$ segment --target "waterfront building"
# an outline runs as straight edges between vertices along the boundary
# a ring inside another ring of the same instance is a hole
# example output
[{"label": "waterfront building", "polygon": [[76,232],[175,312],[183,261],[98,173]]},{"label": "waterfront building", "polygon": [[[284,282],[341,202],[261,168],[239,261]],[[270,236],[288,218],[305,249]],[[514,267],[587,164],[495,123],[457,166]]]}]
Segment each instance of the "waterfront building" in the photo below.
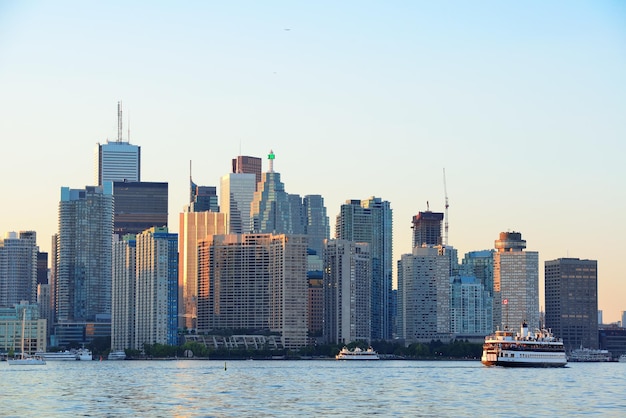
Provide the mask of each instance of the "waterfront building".
[{"label": "waterfront building", "polygon": [[518,329],[522,322],[526,322],[529,329],[533,330],[540,327],[539,313],[538,268],[538,253],[533,251],[525,251],[526,241],[522,239],[521,233],[515,232],[501,232],[498,240],[495,241],[494,266],[494,329],[498,327],[502,329]]},{"label": "waterfront building", "polygon": [[413,247],[426,245],[431,246],[435,246],[442,245],[441,225],[444,218],[444,214],[427,210],[427,211],[418,213],[418,215],[413,216],[412,224],[413,234],[412,245]]},{"label": "waterfront building", "polygon": [[53,331],[54,319],[54,308],[53,310],[51,291],[52,286],[49,284],[39,284],[37,287],[37,303],[39,307],[39,315],[40,319],[44,319],[46,322],[46,334],[48,337],[52,335]]},{"label": "waterfront building", "polygon": [[39,306],[35,303],[30,303],[23,301],[10,307],[0,307],[0,352],[5,353],[13,352],[15,354],[21,353],[22,335],[24,335],[24,349],[25,353],[32,355],[40,351],[46,351],[47,345],[47,336],[46,331],[47,325],[45,319],[40,319],[39,312]]},{"label": "waterfront building", "polygon": [[254,330],[259,334],[279,333],[286,349],[297,349],[307,344],[307,297],[308,293],[307,278],[307,240],[305,236],[280,234],[230,234],[210,236],[199,242],[198,257],[198,333],[227,329],[243,329]]},{"label": "waterfront building", "polygon": [[135,307],[136,284],[136,235],[129,234],[124,236],[120,241],[116,236],[113,240],[112,293],[111,326],[111,351],[117,351],[124,350],[131,347],[134,342],[135,316],[136,306]]},{"label": "waterfront building", "polygon": [[322,256],[324,247],[324,241],[330,238],[330,229],[329,220],[322,195],[307,195],[303,197],[304,222],[305,228],[304,233],[308,236],[309,246],[317,254]]},{"label": "waterfront building", "polygon": [[10,307],[25,300],[31,303],[35,303],[37,299],[37,265],[38,248],[36,242],[36,233],[33,231],[20,231],[19,234],[15,232],[8,232],[0,243],[0,307]]},{"label": "waterfront building", "polygon": [[232,173],[243,174],[254,174],[255,178],[255,185],[261,182],[262,172],[262,159],[258,157],[246,156],[238,156],[232,160]]},{"label": "waterfront building", "polygon": [[370,244],[370,253],[372,258],[371,313],[372,340],[388,339],[392,337],[393,317],[391,310],[392,274],[392,210],[389,202],[376,197],[371,197],[365,200],[349,200],[341,206],[340,212],[336,219],[336,239],[358,242],[364,242]]},{"label": "waterfront building", "polygon": [[563,339],[566,350],[571,350],[582,347],[594,349],[598,349],[598,300],[597,261],[574,258],[560,258],[560,259],[545,261],[545,325],[557,336]]},{"label": "waterfront building", "polygon": [[371,341],[371,305],[372,261],[369,244],[343,240],[328,240],[325,247],[324,260],[324,334],[326,343],[337,344],[347,344],[354,341]]},{"label": "waterfront building", "polygon": [[136,182],[116,181],[112,183],[114,203],[114,233],[120,238],[128,234],[136,235],[154,226],[161,227],[168,227],[168,182]]},{"label": "waterfront building", "polygon": [[154,344],[177,345],[178,285],[178,235],[174,233],[169,233],[167,228],[159,228],[153,227],[136,236],[136,277],[135,320],[134,343],[131,348],[141,350],[145,344]]},{"label": "waterfront building", "polygon": [[402,255],[398,265],[398,336],[409,342],[428,342],[434,339],[445,340],[451,338],[450,319],[450,292],[449,257],[445,254],[446,248],[441,246],[415,246],[411,254]]},{"label": "waterfront building", "polygon": [[493,299],[480,280],[473,276],[461,276],[452,276],[451,283],[450,308],[450,330],[453,335],[465,337],[484,337],[492,332],[493,324]]},{"label": "waterfront building", "polygon": [[227,233],[226,214],[215,212],[193,212],[187,211],[179,214],[179,270],[178,274],[179,296],[179,327],[191,330],[197,328],[198,256],[198,242],[212,235],[222,235]]},{"label": "waterfront building", "polygon": [[111,310],[112,248],[113,220],[113,200],[111,182],[106,186],[88,186],[84,189],[61,188],[61,200],[59,206],[59,230],[55,247],[56,255],[54,271],[56,321],[93,321],[99,313],[110,316]]},{"label": "waterfront building", "polygon": [[93,320],[87,321],[74,321],[58,322],[54,324],[54,334],[50,336],[50,345],[57,347],[66,347],[72,344],[88,345],[96,340],[100,340],[111,337],[111,315],[105,314],[98,315]]}]

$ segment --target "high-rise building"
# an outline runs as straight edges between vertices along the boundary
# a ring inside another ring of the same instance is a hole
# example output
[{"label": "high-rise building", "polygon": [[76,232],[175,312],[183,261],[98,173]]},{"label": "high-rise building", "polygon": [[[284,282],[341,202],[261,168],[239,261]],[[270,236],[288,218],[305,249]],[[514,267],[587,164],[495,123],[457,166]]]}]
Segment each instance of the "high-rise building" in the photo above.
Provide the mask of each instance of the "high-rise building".
[{"label": "high-rise building", "polygon": [[121,102],[118,102],[118,136],[116,141],[108,141],[104,144],[98,143],[95,152],[95,180],[99,186],[103,186],[107,182],[121,182],[125,181],[132,182],[137,182],[141,181],[140,171],[141,161],[141,149],[140,147],[122,139],[122,115]]},{"label": "high-rise building", "polygon": [[540,328],[539,312],[538,269],[538,253],[533,251],[523,251],[526,247],[526,241],[522,239],[521,233],[515,232],[501,232],[498,240],[495,241],[494,266],[494,329],[499,328],[517,329],[525,321],[530,329]]},{"label": "high-rise building", "polygon": [[491,297],[493,297],[493,264],[494,258],[493,256],[494,250],[484,250],[480,251],[474,251],[466,253],[461,266],[461,275],[466,276],[475,277],[484,287]]},{"label": "high-rise building", "polygon": [[482,282],[475,276],[462,276],[454,276],[451,282],[450,307],[450,330],[453,335],[466,337],[473,336],[478,336],[483,337],[489,334],[493,331],[493,298],[485,288]]},{"label": "high-rise building", "polygon": [[319,255],[309,248],[307,258],[308,301],[308,325],[309,335],[313,337],[321,337],[323,332],[324,316],[323,318],[324,308],[323,262],[323,254]]},{"label": "high-rise building", "polygon": [[450,290],[449,257],[445,254],[446,248],[441,246],[414,246],[412,254],[403,254],[398,264],[398,336],[410,342],[423,341],[430,341],[434,339],[450,339]]},{"label": "high-rise building", "polygon": [[371,304],[372,260],[369,250],[369,244],[342,240],[329,240],[326,245],[324,256],[324,334],[326,342],[336,344],[347,344],[357,340],[371,341]]},{"label": "high-rise building", "polygon": [[220,186],[220,210],[226,215],[227,227],[228,233],[235,234],[249,233],[251,224],[250,217],[250,209],[256,188],[256,178],[254,174],[250,173],[230,173],[222,176]]},{"label": "high-rise building", "polygon": [[309,243],[309,247],[322,257],[324,246],[324,241],[330,238],[330,231],[329,220],[323,198],[321,195],[306,195],[303,200],[303,205],[305,221],[304,220],[305,228],[304,233],[307,235]]},{"label": "high-rise building", "polygon": [[219,212],[220,210],[215,186],[199,186],[193,182],[191,172],[191,161],[190,164],[190,189],[189,204],[186,211],[191,212],[201,212],[206,211]]},{"label": "high-rise building", "polygon": [[276,332],[280,334],[285,348],[294,350],[307,344],[307,242],[305,236],[292,235],[254,234],[212,235],[199,243],[198,256],[198,333],[223,329],[249,329],[257,332]]},{"label": "high-rise building", "polygon": [[262,159],[258,157],[244,156],[238,156],[232,160],[232,173],[236,173],[240,174],[242,173],[255,174],[255,184],[257,184],[261,181],[262,167]]},{"label": "high-rise building", "polygon": [[153,227],[136,236],[136,275],[135,324],[133,349],[142,349],[144,344],[160,344],[177,345],[178,283],[178,234],[168,232],[167,228],[159,228]]},{"label": "high-rise building", "polygon": [[154,227],[168,227],[168,182],[134,182],[116,181],[112,183],[114,203],[114,232],[120,238],[128,234],[136,235],[147,229]]},{"label": "high-rise building", "polygon": [[581,347],[598,349],[598,301],[597,260],[583,260],[576,258],[561,258],[545,262],[545,326],[551,329],[556,336],[562,338],[567,351]]},{"label": "high-rise building", "polygon": [[61,322],[68,321],[93,321],[99,314],[110,315],[111,309],[112,247],[113,221],[113,196],[109,181],[108,186],[88,186],[84,189],[61,188],[61,200],[59,206],[59,231],[57,235],[55,269],[55,296],[56,320]]},{"label": "high-rise building", "polygon": [[132,347],[134,343],[135,317],[136,275],[136,235],[125,235],[120,241],[116,237],[113,241],[112,310],[111,315],[111,351],[117,351],[128,349]]},{"label": "high-rise building", "polygon": [[414,216],[412,221],[413,235],[413,247],[422,245],[435,246],[442,244],[441,225],[445,214],[429,211],[419,212],[418,215]]},{"label": "high-rise building", "polygon": [[372,281],[371,290],[372,296],[371,313],[372,340],[387,339],[392,338],[393,318],[391,310],[392,274],[392,210],[389,202],[376,197],[372,197],[366,200],[349,200],[341,206],[340,212],[336,219],[336,238],[344,240],[369,243],[372,260]]},{"label": "high-rise building", "polygon": [[37,299],[37,264],[38,248],[36,244],[36,235],[34,231],[20,231],[19,235],[13,231],[6,234],[4,239],[0,243],[0,307],[11,307],[23,301],[27,301],[30,303],[36,303]]},{"label": "high-rise building", "polygon": [[179,275],[178,279],[179,285],[179,328],[196,329],[197,325],[198,265],[198,242],[214,235],[222,235],[227,233],[226,226],[226,215],[222,213],[204,211],[206,212],[184,212],[179,214]]},{"label": "high-rise building", "polygon": [[281,182],[280,173],[274,172],[273,165],[275,155],[271,150],[268,156],[269,166],[268,172],[263,173],[261,182],[259,183],[252,202],[250,212],[252,233],[292,234],[301,232],[302,228],[301,221],[301,209],[297,210],[296,206],[288,193],[285,192],[284,184]]}]

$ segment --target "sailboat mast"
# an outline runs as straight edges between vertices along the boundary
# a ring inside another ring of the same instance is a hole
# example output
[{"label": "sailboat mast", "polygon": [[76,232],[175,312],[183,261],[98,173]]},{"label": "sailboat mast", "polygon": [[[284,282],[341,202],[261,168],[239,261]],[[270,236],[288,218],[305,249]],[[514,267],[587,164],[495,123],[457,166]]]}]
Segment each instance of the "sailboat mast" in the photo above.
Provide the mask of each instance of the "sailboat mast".
[{"label": "sailboat mast", "polygon": [[21,334],[21,357],[23,360],[24,356],[24,352],[25,328],[25,319],[26,309],[23,309],[22,331]]}]

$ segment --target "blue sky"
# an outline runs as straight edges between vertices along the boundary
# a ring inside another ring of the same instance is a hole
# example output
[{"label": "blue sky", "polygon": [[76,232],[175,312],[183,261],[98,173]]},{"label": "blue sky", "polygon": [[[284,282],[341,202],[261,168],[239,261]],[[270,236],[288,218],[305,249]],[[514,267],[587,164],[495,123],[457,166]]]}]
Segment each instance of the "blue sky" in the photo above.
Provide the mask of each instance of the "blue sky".
[{"label": "blue sky", "polygon": [[411,251],[411,217],[419,211],[444,209],[443,170],[445,166],[449,201],[449,242],[462,253],[491,248],[500,231],[520,231],[531,249],[539,252],[542,279],[543,261],[567,256],[599,260],[599,304],[607,321],[616,321],[626,306],[623,262],[626,202],[624,157],[626,149],[626,3],[620,1],[434,2],[427,1],[353,2],[184,2],[0,1],[0,138],[2,142],[0,231],[36,229],[41,249],[47,251],[57,226],[57,209],[61,186],[80,188],[93,183],[93,154],[96,143],[117,138],[116,104],[123,100],[125,140],[130,117],[130,142],[142,146],[142,180],[170,183],[170,230],[178,231],[178,214],[187,201],[189,159],[193,162],[196,183],[219,186],[219,177],[230,170],[230,159],[240,154],[265,157],[271,148],[276,154],[275,166],[290,194],[323,194],[332,224],[343,201],[377,196],[389,201],[394,211],[394,260]]}]

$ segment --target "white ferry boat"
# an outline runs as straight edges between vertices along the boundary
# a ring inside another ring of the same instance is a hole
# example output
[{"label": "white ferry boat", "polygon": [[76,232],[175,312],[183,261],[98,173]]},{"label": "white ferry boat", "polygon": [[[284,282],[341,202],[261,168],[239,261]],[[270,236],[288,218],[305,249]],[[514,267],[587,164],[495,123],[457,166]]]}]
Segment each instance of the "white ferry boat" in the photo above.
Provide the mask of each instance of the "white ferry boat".
[{"label": "white ferry boat", "polygon": [[90,361],[93,360],[93,356],[92,351],[86,348],[81,348],[77,350],[76,355],[76,360],[86,361]]},{"label": "white ferry boat", "polygon": [[108,360],[125,360],[126,358],[126,356],[125,351],[121,350],[117,351],[114,351],[110,352],[108,356]]},{"label": "white ferry boat", "polygon": [[363,350],[358,347],[354,348],[353,350],[349,350],[347,347],[343,347],[341,351],[336,355],[336,360],[379,360],[380,358],[377,352],[370,346],[367,350]]},{"label": "white ferry boat", "polygon": [[66,351],[52,352],[38,352],[34,354],[41,357],[47,361],[76,361],[77,357],[75,352],[64,350]]},{"label": "white ferry boat", "polygon": [[612,359],[611,353],[608,350],[600,349],[581,348],[572,351],[568,359],[569,362],[610,362]]},{"label": "white ferry boat", "polygon": [[527,324],[523,322],[520,332],[515,334],[511,330],[497,331],[492,335],[486,336],[481,361],[485,366],[526,367],[563,367],[568,363],[562,340],[553,336],[549,330],[537,330],[533,333],[528,331]]}]

